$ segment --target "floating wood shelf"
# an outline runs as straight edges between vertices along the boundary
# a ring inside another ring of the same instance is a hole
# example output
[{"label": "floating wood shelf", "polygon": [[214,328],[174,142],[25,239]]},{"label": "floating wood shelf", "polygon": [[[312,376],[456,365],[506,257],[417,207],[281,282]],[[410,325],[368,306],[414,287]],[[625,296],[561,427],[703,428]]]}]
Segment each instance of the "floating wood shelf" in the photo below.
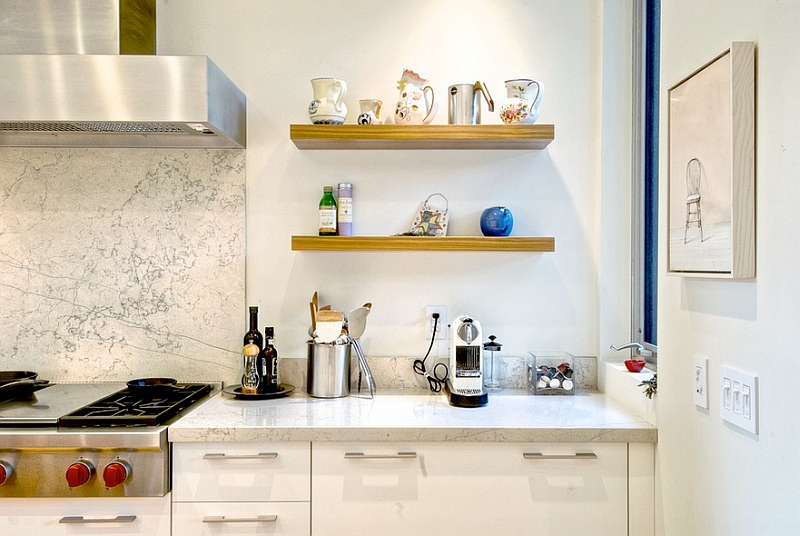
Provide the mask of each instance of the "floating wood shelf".
[{"label": "floating wood shelf", "polygon": [[517,125],[360,125],[356,124],[336,125],[302,125],[292,124],[290,128],[290,138],[299,149],[459,149],[542,150],[555,138],[555,127],[551,124]]},{"label": "floating wood shelf", "polygon": [[555,252],[555,239],[551,237],[495,237],[461,236],[431,237],[396,236],[357,236],[347,237],[331,236],[327,237],[313,236],[292,236],[292,251],[414,251],[418,250],[439,251],[496,251],[519,252]]}]

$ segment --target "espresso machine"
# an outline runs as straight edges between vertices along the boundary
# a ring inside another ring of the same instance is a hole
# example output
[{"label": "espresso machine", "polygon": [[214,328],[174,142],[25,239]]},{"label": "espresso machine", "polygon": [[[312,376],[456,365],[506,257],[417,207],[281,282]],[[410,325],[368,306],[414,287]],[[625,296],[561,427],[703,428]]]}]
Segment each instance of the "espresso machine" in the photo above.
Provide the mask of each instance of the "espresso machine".
[{"label": "espresso machine", "polygon": [[484,390],[483,379],[483,370],[484,364],[483,355],[482,330],[479,322],[468,316],[462,315],[455,319],[451,325],[451,339],[449,372],[446,389],[451,405],[461,407],[478,407],[485,406],[488,402],[488,393]]}]

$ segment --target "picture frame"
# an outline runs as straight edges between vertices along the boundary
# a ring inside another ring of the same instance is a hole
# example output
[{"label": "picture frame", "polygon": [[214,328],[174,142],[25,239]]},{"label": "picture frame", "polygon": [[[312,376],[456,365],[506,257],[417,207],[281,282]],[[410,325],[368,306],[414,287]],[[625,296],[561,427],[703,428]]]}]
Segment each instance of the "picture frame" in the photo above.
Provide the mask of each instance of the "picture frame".
[{"label": "picture frame", "polygon": [[755,276],[755,42],[733,42],[728,49],[668,89],[668,273],[692,277],[747,279]]}]

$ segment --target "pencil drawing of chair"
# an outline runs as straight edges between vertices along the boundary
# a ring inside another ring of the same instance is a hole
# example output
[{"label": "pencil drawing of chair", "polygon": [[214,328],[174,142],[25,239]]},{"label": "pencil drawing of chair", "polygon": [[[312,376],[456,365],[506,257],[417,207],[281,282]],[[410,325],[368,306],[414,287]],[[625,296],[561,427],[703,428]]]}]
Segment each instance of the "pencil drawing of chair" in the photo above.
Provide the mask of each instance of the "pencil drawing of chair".
[{"label": "pencil drawing of chair", "polygon": [[697,158],[693,158],[687,163],[686,174],[687,189],[686,208],[686,217],[684,235],[684,244],[687,240],[687,234],[690,226],[697,225],[700,231],[701,242],[704,241],[702,222],[701,199],[700,189],[702,174],[702,167],[700,162]]}]

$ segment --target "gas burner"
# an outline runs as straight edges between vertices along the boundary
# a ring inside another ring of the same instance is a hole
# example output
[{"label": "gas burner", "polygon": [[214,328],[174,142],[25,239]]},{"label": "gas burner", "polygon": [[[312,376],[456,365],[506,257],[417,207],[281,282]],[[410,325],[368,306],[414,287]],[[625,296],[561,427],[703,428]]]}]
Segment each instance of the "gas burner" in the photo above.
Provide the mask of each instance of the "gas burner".
[{"label": "gas burner", "polygon": [[206,396],[213,387],[208,384],[178,384],[167,392],[160,391],[152,397],[146,397],[139,393],[133,394],[126,388],[61,417],[59,421],[59,428],[86,427],[131,427],[156,426],[164,423]]}]

